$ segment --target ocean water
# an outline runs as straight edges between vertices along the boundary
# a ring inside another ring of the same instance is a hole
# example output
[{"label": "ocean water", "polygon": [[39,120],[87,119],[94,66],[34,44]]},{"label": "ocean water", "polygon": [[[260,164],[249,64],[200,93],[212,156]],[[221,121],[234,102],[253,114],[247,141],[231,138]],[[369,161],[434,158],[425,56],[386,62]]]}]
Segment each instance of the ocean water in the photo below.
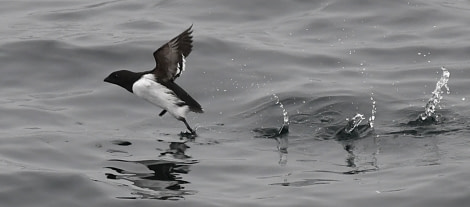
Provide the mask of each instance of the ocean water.
[{"label": "ocean water", "polygon": [[[467,206],[470,201],[470,89],[470,0],[412,0],[335,0],[167,1],[134,1],[128,0],[90,1],[25,0],[21,1],[0,1],[0,66],[2,74],[0,78],[0,206],[235,206],[409,206],[420,207],[443,206]],[[170,116],[158,117],[159,109],[116,86],[102,82],[110,72],[123,68],[135,71],[150,70],[154,65],[152,52],[192,24],[194,29],[194,50],[187,59],[187,70],[176,81],[206,109],[204,114],[189,114],[188,121],[200,135],[195,139],[187,139],[178,135],[186,127]],[[449,95],[444,87],[434,113],[438,119],[424,122],[418,120],[443,74],[442,66],[449,71]],[[345,135],[340,133],[356,113],[364,116],[361,126],[365,126],[374,113],[373,128]],[[284,124],[289,129],[278,133]]]}]

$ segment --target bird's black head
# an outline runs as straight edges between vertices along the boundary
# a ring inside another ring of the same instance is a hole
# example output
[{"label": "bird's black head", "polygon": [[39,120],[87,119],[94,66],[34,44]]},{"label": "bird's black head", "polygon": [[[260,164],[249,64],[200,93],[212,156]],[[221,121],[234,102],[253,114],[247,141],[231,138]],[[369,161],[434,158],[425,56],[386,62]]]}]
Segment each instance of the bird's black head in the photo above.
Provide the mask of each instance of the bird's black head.
[{"label": "bird's black head", "polygon": [[118,85],[124,88],[130,92],[132,93],[133,92],[132,87],[135,82],[139,79],[141,78],[142,74],[133,72],[126,70],[119,70],[121,71],[116,71],[112,73],[107,77],[103,80],[106,82]]}]

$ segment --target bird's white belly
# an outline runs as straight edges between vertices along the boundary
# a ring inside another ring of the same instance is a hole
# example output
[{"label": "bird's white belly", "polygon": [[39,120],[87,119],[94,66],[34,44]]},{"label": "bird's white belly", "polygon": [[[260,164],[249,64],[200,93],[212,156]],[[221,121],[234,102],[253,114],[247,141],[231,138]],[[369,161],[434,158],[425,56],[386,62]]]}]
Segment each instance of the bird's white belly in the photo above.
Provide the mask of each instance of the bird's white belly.
[{"label": "bird's white belly", "polygon": [[153,80],[152,74],[146,74],[141,79],[134,83],[133,88],[133,93],[139,97],[144,99],[155,105],[160,107],[166,110],[176,118],[185,118],[187,113],[189,112],[189,108],[187,105],[179,106],[176,104],[182,102],[178,97],[176,97],[172,91],[166,87]]}]

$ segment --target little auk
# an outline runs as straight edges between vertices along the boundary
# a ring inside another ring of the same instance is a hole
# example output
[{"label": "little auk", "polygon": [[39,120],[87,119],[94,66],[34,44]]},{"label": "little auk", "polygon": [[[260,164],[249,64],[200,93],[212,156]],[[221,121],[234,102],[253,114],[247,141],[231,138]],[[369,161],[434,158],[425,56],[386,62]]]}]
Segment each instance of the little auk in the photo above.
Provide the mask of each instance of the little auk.
[{"label": "little auk", "polygon": [[126,70],[120,70],[111,73],[104,81],[120,86],[139,97],[144,99],[153,104],[163,109],[159,116],[163,116],[167,112],[177,119],[183,122],[191,134],[195,135],[195,131],[190,127],[186,120],[186,114],[190,111],[203,114],[203,110],[199,103],[195,100],[184,90],[174,82],[181,74],[185,69],[185,58],[189,55],[192,50],[192,24],[189,28],[156,50],[153,54],[156,64],[154,69],[142,72],[134,72]]}]

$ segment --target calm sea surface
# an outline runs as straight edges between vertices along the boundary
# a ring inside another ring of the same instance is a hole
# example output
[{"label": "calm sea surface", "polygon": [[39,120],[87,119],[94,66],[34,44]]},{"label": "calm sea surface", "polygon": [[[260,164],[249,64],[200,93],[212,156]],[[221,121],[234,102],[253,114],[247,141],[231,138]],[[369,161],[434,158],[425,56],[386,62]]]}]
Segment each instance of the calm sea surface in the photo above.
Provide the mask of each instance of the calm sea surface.
[{"label": "calm sea surface", "polygon": [[[415,207],[468,206],[470,201],[470,0],[408,0],[253,0],[187,1],[151,0],[71,1],[24,0],[20,1],[0,1],[0,182],[0,206],[12,207],[27,206],[61,207],[66,206],[355,206],[411,206]],[[189,114],[188,122],[197,129],[199,137],[190,141],[178,135],[185,125],[169,116],[158,117],[159,109],[116,86],[102,82],[110,72],[120,69],[143,71],[154,67],[152,52],[192,24],[194,29],[194,50],[187,59],[187,69],[176,82],[205,107],[204,114]],[[448,69],[450,94],[444,93],[435,111],[440,120],[427,124],[413,122],[422,112],[443,73],[442,66]],[[358,113],[365,115],[363,125],[371,115],[375,111],[374,128],[351,136],[337,136],[349,119]],[[276,135],[285,118],[289,119],[289,132]]]}]

